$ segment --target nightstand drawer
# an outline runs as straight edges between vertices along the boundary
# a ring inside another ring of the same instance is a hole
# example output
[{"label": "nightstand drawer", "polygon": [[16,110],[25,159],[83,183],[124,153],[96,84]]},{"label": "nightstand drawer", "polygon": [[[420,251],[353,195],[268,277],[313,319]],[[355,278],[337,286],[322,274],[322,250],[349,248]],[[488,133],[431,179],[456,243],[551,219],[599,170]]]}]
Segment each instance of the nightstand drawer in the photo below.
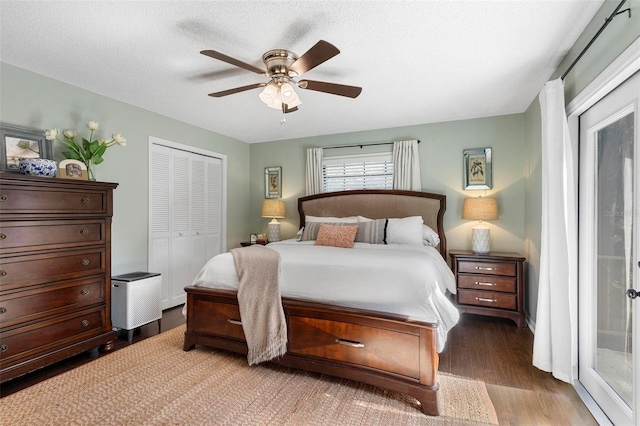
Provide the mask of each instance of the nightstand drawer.
[{"label": "nightstand drawer", "polygon": [[503,309],[516,310],[517,306],[517,302],[515,294],[466,290],[458,289],[458,303],[466,305],[469,305],[498,308]]},{"label": "nightstand drawer", "polygon": [[458,273],[470,273],[488,275],[498,275],[516,277],[516,264],[508,262],[477,262],[464,260],[458,261]]},{"label": "nightstand drawer", "polygon": [[494,291],[516,293],[517,289],[515,278],[504,278],[497,276],[473,275],[466,275],[460,274],[458,277],[458,287],[461,288],[488,291]]}]

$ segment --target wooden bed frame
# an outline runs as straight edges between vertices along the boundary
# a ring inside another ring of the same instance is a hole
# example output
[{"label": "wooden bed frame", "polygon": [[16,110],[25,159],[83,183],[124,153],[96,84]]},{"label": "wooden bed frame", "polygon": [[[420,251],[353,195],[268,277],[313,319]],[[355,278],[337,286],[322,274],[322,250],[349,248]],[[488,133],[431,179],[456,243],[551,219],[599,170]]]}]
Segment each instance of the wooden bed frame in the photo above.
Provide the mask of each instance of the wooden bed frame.
[{"label": "wooden bed frame", "polygon": [[[413,321],[402,316],[282,298],[287,323],[288,335],[287,354],[273,362],[281,365],[353,380],[413,396],[420,402],[422,411],[429,415],[438,415],[437,392],[438,354],[436,350],[436,324]],[[439,252],[446,257],[446,240],[443,229],[443,217],[446,206],[445,195],[409,191],[389,190],[358,190],[320,194],[300,198],[298,204],[300,223],[304,224],[305,215],[342,217],[359,215],[375,219],[421,215],[427,225],[440,234]],[[199,287],[187,286],[187,327],[185,333],[184,350],[188,351],[198,345],[218,348],[246,354],[247,348],[241,324],[236,292]]]}]

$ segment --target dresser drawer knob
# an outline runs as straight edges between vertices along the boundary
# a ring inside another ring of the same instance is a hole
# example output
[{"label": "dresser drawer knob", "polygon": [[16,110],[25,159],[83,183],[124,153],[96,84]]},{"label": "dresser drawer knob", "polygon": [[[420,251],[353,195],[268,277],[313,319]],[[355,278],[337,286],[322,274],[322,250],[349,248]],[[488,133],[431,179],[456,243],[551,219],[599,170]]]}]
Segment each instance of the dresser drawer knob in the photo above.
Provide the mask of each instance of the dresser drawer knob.
[{"label": "dresser drawer knob", "polygon": [[3,314],[7,312],[7,308],[3,307],[0,307],[0,314]]},{"label": "dresser drawer knob", "polygon": [[89,290],[85,289],[82,289],[81,291],[81,295],[87,295],[89,294]]},{"label": "dresser drawer knob", "polygon": [[89,230],[85,228],[80,231],[81,235],[87,235],[89,232]]},{"label": "dresser drawer knob", "polygon": [[4,344],[3,343],[0,347],[0,352],[6,352],[8,349],[8,345]]},{"label": "dresser drawer knob", "polygon": [[478,270],[492,271],[496,271],[498,269],[494,267],[486,267],[476,266],[475,269]]},{"label": "dresser drawer knob", "polygon": [[336,343],[352,347],[359,348],[364,348],[365,346],[364,344],[360,342],[347,340],[343,339],[336,339],[335,341]]},{"label": "dresser drawer knob", "polygon": [[5,235],[7,234],[1,233],[0,234],[0,240],[2,240],[6,239],[7,236]]},{"label": "dresser drawer knob", "polygon": [[81,264],[85,266],[89,265],[90,262],[89,259],[85,259],[87,258],[83,259],[82,259],[81,263],[83,263]]},{"label": "dresser drawer knob", "polygon": [[84,204],[88,204],[90,200],[88,197],[85,197],[81,199],[81,202]]},{"label": "dresser drawer knob", "polygon": [[482,286],[496,286],[496,284],[495,283],[483,282],[475,282],[475,285]]},{"label": "dresser drawer knob", "polygon": [[0,277],[3,277],[7,275],[7,272],[4,270],[0,270]]},{"label": "dresser drawer knob", "polygon": [[0,202],[6,201],[9,198],[5,195],[0,195]]},{"label": "dresser drawer knob", "polygon": [[89,321],[87,320],[83,320],[81,324],[83,327],[87,327],[89,325]]},{"label": "dresser drawer knob", "polygon": [[475,299],[478,301],[485,302],[493,303],[497,301],[496,299],[492,299],[476,297]]}]

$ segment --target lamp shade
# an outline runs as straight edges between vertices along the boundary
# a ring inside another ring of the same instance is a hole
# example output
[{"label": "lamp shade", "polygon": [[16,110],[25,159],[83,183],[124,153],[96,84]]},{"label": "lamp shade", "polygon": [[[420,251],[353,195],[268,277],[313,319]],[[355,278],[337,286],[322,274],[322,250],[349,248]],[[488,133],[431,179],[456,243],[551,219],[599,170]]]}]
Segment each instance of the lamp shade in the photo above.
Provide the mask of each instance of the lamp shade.
[{"label": "lamp shade", "polygon": [[463,219],[476,220],[494,220],[498,219],[498,211],[496,198],[484,197],[478,197],[476,198],[468,198],[464,200],[462,216]]},{"label": "lamp shade", "polygon": [[261,216],[269,218],[285,218],[285,201],[278,199],[265,199],[262,206]]}]

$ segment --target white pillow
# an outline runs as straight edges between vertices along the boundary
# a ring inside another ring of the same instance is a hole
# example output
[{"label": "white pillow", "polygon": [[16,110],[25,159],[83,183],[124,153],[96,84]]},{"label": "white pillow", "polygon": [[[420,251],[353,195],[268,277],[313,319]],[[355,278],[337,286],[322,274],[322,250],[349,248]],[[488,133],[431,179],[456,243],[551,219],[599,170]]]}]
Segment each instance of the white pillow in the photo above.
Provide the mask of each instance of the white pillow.
[{"label": "white pillow", "polygon": [[358,223],[358,217],[356,216],[344,217],[340,218],[336,217],[321,217],[306,215],[305,218],[305,222],[313,222],[336,223]]},{"label": "white pillow", "polygon": [[423,224],[423,231],[422,236],[424,243],[424,245],[433,247],[437,247],[440,241],[440,239],[438,233],[428,226]]},{"label": "white pillow", "polygon": [[374,220],[366,217],[361,216],[357,216],[358,222],[370,222]]},{"label": "white pillow", "polygon": [[386,244],[406,244],[423,246],[423,218],[420,216],[414,216],[400,219],[392,218],[388,219],[386,234]]}]

